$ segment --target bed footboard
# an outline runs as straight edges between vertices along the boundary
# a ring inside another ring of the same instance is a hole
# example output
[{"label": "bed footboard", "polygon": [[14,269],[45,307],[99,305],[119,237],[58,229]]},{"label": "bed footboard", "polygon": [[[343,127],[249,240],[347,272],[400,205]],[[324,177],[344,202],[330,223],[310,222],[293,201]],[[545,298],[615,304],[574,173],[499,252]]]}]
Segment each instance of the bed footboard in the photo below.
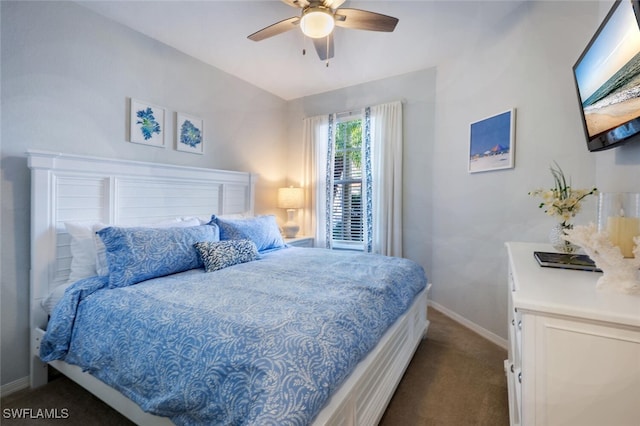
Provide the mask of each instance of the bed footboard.
[{"label": "bed footboard", "polygon": [[427,319],[427,295],[431,285],[428,285],[416,298],[410,308],[385,334],[378,344],[364,360],[360,362],[345,382],[332,397],[313,423],[314,426],[325,425],[347,426],[362,425],[374,425],[379,422],[420,342],[426,335],[429,323]]}]

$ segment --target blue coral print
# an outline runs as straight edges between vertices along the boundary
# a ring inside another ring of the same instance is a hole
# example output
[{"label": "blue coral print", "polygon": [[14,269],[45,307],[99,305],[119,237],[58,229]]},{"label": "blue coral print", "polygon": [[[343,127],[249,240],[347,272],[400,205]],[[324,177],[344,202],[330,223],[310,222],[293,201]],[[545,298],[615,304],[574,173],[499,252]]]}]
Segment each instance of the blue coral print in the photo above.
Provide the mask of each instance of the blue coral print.
[{"label": "blue coral print", "polygon": [[151,107],[147,107],[146,109],[138,110],[136,114],[138,118],[136,124],[140,125],[140,129],[145,140],[148,140],[152,138],[154,133],[160,134],[161,130],[160,124],[156,120],[154,116],[153,111]]},{"label": "blue coral print", "polygon": [[185,120],[182,125],[180,129],[180,143],[187,145],[193,148],[197,147],[202,141],[201,131],[189,120]]}]

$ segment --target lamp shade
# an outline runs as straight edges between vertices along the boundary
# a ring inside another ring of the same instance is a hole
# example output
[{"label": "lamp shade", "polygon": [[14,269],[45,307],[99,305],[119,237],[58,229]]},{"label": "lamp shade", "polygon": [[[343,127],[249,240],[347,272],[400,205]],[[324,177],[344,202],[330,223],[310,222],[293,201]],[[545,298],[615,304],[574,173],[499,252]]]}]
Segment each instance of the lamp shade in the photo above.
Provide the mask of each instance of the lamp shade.
[{"label": "lamp shade", "polygon": [[302,32],[308,37],[313,38],[322,38],[328,36],[333,31],[335,24],[334,18],[330,10],[322,7],[309,7],[304,13],[301,19],[300,24]]},{"label": "lamp shade", "polygon": [[286,209],[297,209],[303,207],[304,198],[303,193],[303,189],[301,188],[287,187],[289,188],[278,188],[278,207]]}]

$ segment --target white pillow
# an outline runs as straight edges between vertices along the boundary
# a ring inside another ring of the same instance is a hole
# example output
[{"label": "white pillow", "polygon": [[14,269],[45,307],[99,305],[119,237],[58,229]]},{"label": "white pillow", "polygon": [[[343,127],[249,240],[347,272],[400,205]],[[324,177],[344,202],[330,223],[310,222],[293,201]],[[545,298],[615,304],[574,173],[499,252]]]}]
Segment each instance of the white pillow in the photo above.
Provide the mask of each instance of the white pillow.
[{"label": "white pillow", "polygon": [[97,275],[96,260],[96,251],[93,227],[99,225],[86,224],[70,222],[65,222],[65,227],[71,238],[70,249],[72,257],[68,283],[72,283],[81,279]]},{"label": "white pillow", "polygon": [[97,232],[104,228],[110,226],[101,223],[97,223],[92,226],[92,236],[94,245],[93,250],[94,260],[96,267],[96,271],[97,275],[102,276],[108,275],[108,266],[106,256],[106,248]]},{"label": "white pillow", "polygon": [[65,291],[73,282],[67,282],[67,283],[60,285],[53,290],[48,297],[41,302],[41,305],[48,315],[52,314],[54,308],[63,296]]}]

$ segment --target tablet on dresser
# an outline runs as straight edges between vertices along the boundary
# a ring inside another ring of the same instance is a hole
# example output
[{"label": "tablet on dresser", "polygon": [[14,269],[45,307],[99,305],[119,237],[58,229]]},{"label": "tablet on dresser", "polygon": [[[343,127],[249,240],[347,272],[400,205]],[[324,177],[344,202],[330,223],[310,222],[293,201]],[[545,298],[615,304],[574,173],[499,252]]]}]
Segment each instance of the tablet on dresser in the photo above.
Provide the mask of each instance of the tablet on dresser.
[{"label": "tablet on dresser", "polygon": [[592,271],[601,272],[601,270],[596,266],[594,261],[588,256],[584,254],[572,254],[564,253],[546,252],[534,251],[534,257],[541,266],[568,269],[573,269],[587,271]]}]

